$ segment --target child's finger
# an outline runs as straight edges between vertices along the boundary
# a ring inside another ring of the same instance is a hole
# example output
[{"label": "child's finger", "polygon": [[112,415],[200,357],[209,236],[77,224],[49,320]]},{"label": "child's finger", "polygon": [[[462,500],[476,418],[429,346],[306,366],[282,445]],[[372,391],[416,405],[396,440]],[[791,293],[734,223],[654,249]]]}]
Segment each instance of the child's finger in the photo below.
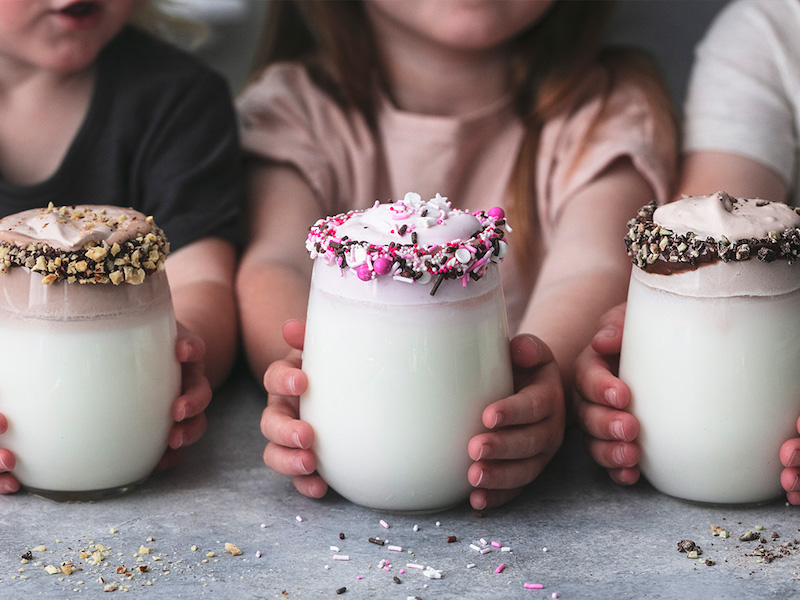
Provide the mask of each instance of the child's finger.
[{"label": "child's finger", "polygon": [[475,461],[484,460],[515,460],[524,459],[541,454],[552,454],[554,448],[558,448],[562,439],[561,429],[550,419],[533,425],[518,427],[506,428],[498,431],[479,434],[473,437],[468,444],[468,452],[471,459]]},{"label": "child's finger", "polygon": [[305,321],[293,319],[286,322],[283,327],[282,332],[284,339],[291,348],[302,350],[305,332]]},{"label": "child's finger", "polygon": [[621,349],[626,304],[624,303],[614,307],[607,312],[600,318],[598,331],[592,339],[591,346],[595,351],[602,355],[618,355]]},{"label": "child's finger", "polygon": [[638,467],[623,467],[625,468],[611,469],[608,470],[610,478],[616,483],[620,485],[632,485],[636,483],[640,476],[640,471]]},{"label": "child's finger", "polygon": [[307,378],[304,372],[300,369],[299,357],[297,360],[289,359],[285,359],[274,362],[270,365],[265,374],[263,382],[265,388],[271,396],[273,394],[291,396],[298,396],[304,393],[307,387]]},{"label": "child's finger", "polygon": [[208,380],[202,373],[202,369],[198,367],[196,363],[186,363],[183,369],[182,384],[183,392],[175,401],[172,408],[172,419],[179,422],[202,413],[209,406],[212,396],[212,391]]},{"label": "child's finger", "polygon": [[514,366],[523,369],[532,369],[553,360],[553,356],[552,352],[548,346],[536,337],[529,334],[521,334],[514,337],[510,343],[511,358]]},{"label": "child's finger", "polygon": [[310,448],[313,443],[314,437],[313,428],[306,422],[299,420],[296,405],[290,398],[280,397],[270,401],[262,413],[261,426],[262,434],[270,441],[289,448],[305,449]]},{"label": "child's finger", "polygon": [[292,477],[292,481],[296,489],[303,495],[314,498],[321,498],[327,493],[328,487],[324,480],[318,475],[309,475],[307,476]]},{"label": "child's finger", "polygon": [[0,474],[0,494],[9,494],[17,492],[19,490],[20,486],[19,482],[12,475],[8,473]]},{"label": "child's finger", "polygon": [[639,423],[635,416],[627,412],[582,401],[578,406],[578,419],[582,428],[590,437],[607,441],[617,440],[630,442],[638,437],[640,429]]},{"label": "child's finger", "polygon": [[468,481],[474,487],[488,489],[501,489],[508,490],[525,486],[536,478],[541,472],[549,461],[549,455],[541,454],[532,457],[520,460],[500,461],[479,461],[472,464],[468,471]]},{"label": "child's finger", "polygon": [[176,357],[178,361],[182,363],[195,362],[200,362],[205,354],[205,342],[197,335],[180,325],[178,327],[178,338],[176,344]]},{"label": "child's finger", "polygon": [[638,464],[641,459],[641,450],[638,444],[632,442],[610,441],[599,440],[591,438],[587,438],[585,442],[587,450],[594,461],[604,468],[609,469],[627,468],[634,467]]},{"label": "child's finger", "polygon": [[779,457],[780,455],[781,464],[785,467],[800,467],[800,438],[796,438],[786,441],[781,447]]},{"label": "child's finger", "polygon": [[576,362],[575,377],[576,389],[581,396],[593,403],[622,408],[626,407],[630,401],[630,389],[612,373],[608,362],[591,349],[586,349],[578,358]]},{"label": "child's finger", "polygon": [[4,449],[0,449],[0,472],[7,472],[12,470],[16,465],[16,460],[14,454],[10,450]]},{"label": "child's finger", "polygon": [[265,448],[263,455],[264,463],[271,469],[284,475],[297,476],[311,475],[316,469],[316,457],[312,451],[307,449],[295,449],[286,447],[270,441]]},{"label": "child's finger", "polygon": [[205,431],[207,424],[204,412],[176,424],[175,424],[170,432],[169,437],[168,444],[170,448],[175,449],[191,445],[199,440]]},{"label": "child's finger", "polygon": [[483,510],[488,509],[505,504],[518,496],[521,492],[522,488],[507,490],[499,490],[477,489],[473,490],[470,495],[470,503],[473,509],[478,510]]},{"label": "child's finger", "polygon": [[492,403],[482,412],[482,423],[489,429],[536,423],[555,415],[563,415],[563,396],[560,389],[554,390],[548,389],[546,385],[537,385],[533,384],[525,387],[515,394]]}]

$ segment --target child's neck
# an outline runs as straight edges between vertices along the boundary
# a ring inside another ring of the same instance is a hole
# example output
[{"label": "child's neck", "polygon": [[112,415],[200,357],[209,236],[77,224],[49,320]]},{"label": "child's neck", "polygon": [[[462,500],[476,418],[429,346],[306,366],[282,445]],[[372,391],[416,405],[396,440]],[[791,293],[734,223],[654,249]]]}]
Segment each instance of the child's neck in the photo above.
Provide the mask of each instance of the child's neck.
[{"label": "child's neck", "polygon": [[501,51],[488,51],[464,52],[416,44],[399,44],[392,48],[390,39],[384,45],[385,66],[389,79],[390,93],[395,104],[402,110],[430,115],[456,116],[469,113],[494,103],[509,92],[509,61],[507,55]]},{"label": "child's neck", "polygon": [[0,61],[0,173],[5,181],[21,185],[31,185],[45,180],[56,172],[67,152],[86,115],[94,86],[94,68],[66,74],[41,69],[25,68]]}]

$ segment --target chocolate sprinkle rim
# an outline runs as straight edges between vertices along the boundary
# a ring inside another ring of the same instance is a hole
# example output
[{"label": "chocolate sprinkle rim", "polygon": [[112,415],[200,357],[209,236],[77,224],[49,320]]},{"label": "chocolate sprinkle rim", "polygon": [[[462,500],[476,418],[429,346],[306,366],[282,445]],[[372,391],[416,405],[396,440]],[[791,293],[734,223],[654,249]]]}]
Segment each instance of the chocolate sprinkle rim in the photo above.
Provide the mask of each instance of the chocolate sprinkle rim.
[{"label": "chocolate sprinkle rim", "polygon": [[61,250],[41,241],[22,246],[7,242],[0,242],[0,273],[5,273],[12,267],[23,267],[43,275],[42,284],[49,285],[61,281],[84,284],[110,284],[117,285],[124,283],[135,285],[141,284],[148,275],[164,270],[166,257],[169,253],[169,243],[163,231],[155,223],[151,215],[144,219],[152,227],[150,232],[142,233],[121,243],[108,244],[106,240],[87,243],[83,248],[76,250]]},{"label": "chocolate sprinkle rim", "polygon": [[[416,243],[406,244],[391,243],[384,245],[338,237],[337,228],[354,216],[370,209],[359,209],[318,220],[311,228],[305,245],[312,259],[322,257],[326,262],[337,265],[344,271],[348,269],[365,282],[385,275],[411,283],[426,284],[433,283],[430,295],[434,295],[443,281],[447,279],[461,279],[464,287],[470,279],[477,281],[484,276],[490,264],[501,262],[508,249],[504,239],[506,231],[511,231],[504,218],[493,219],[484,211],[470,211],[452,210],[473,216],[480,222],[480,229],[467,240],[456,239],[446,243],[429,246],[423,246]],[[386,275],[378,274],[374,268],[374,263],[380,259],[388,259],[393,265]],[[465,249],[471,256],[464,263],[456,257],[457,250]],[[357,273],[360,266],[362,273]]]},{"label": "chocolate sprinkle rim", "polygon": [[[641,208],[638,212],[637,216],[628,221],[628,232],[624,239],[628,254],[634,265],[644,270],[663,271],[677,270],[693,268],[708,263],[717,262],[744,261],[754,257],[768,263],[777,260],[785,260],[792,264],[800,252],[800,228],[789,228],[781,232],[770,232],[766,238],[748,238],[732,241],[723,236],[718,240],[710,236],[703,238],[690,231],[685,234],[678,234],[655,223],[652,217],[658,205],[653,201]],[[800,214],[800,209],[793,209]]]}]

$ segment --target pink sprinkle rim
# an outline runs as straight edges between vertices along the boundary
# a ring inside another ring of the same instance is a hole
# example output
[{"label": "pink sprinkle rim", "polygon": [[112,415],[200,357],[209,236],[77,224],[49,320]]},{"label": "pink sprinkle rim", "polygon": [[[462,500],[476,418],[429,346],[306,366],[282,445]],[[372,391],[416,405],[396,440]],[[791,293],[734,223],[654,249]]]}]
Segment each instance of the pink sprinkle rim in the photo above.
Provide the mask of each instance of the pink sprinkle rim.
[{"label": "pink sprinkle rim", "polygon": [[[463,211],[454,208],[452,212],[472,215],[480,222],[480,229],[467,240],[454,240],[442,245],[424,246],[417,244],[398,244],[378,245],[337,236],[337,228],[354,216],[363,213],[366,209],[354,210],[317,221],[311,228],[306,243],[306,247],[312,259],[320,257],[327,262],[339,266],[343,271],[349,270],[361,280],[367,281],[386,276],[409,283],[426,284],[433,283],[432,296],[444,279],[461,279],[464,287],[470,279],[477,280],[483,277],[491,264],[500,262],[507,252],[508,247],[504,239],[508,227],[502,209],[494,208],[487,211]],[[462,263],[463,251],[457,259],[456,254],[461,248],[469,252],[469,259]],[[355,252],[360,253],[360,259],[355,259]],[[391,262],[391,268],[386,268],[387,261]]]}]

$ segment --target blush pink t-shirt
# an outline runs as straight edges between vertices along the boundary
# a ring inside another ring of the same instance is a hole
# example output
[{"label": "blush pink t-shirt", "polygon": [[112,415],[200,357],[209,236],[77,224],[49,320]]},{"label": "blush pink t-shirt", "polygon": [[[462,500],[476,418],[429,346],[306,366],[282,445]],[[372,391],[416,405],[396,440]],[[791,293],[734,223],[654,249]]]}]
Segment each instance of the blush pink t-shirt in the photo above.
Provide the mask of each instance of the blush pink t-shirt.
[{"label": "blush pink t-shirt", "polygon": [[[269,67],[238,99],[244,151],[261,159],[295,167],[316,193],[321,217],[402,198],[410,190],[430,199],[437,193],[449,198],[454,207],[473,210],[507,206],[510,181],[524,133],[522,122],[514,111],[510,97],[467,115],[441,117],[403,112],[383,98],[377,112],[377,136],[358,112],[344,110],[312,82],[303,66],[293,63],[278,63]],[[631,85],[620,85],[613,91],[601,118],[592,127],[588,145],[581,145],[602,106],[600,98],[592,98],[543,126],[535,168],[535,197],[545,252],[563,208],[577,192],[619,157],[627,157],[650,184],[659,203],[669,198],[674,166],[674,138],[660,130],[642,93]],[[520,265],[511,251],[501,265],[510,331],[516,332],[530,297],[537,273],[527,278],[516,276]],[[597,70],[598,89],[602,89],[604,74]]]}]

